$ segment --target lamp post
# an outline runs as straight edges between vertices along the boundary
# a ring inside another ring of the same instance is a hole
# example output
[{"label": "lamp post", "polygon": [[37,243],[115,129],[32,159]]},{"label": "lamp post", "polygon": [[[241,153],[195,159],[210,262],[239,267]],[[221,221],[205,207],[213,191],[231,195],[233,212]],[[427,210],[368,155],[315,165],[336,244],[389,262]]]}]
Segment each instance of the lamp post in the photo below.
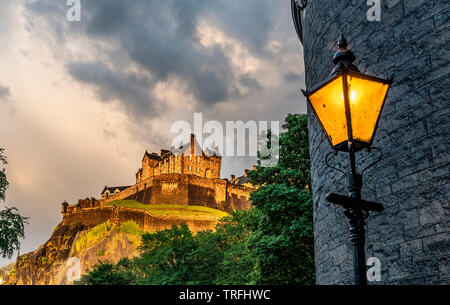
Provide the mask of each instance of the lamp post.
[{"label": "lamp post", "polygon": [[[303,91],[321,126],[333,150],[325,159],[327,165],[342,172],[342,170],[329,165],[328,158],[331,154],[336,154],[340,151],[348,154],[350,166],[350,170],[347,174],[348,180],[348,196],[331,193],[326,196],[327,201],[342,206],[349,223],[350,240],[353,247],[354,277],[356,285],[367,285],[364,247],[365,243],[365,221],[370,211],[382,212],[383,208],[381,204],[361,199],[362,177],[363,172],[381,159],[381,149],[371,147],[378,124],[379,119],[392,79],[386,80],[361,73],[353,63],[356,58],[352,51],[347,48],[347,42],[341,33],[338,42],[338,50],[335,54],[333,60],[335,66],[328,80],[311,90]],[[355,153],[363,149],[377,149],[380,153],[380,158],[358,173],[356,168]]]}]

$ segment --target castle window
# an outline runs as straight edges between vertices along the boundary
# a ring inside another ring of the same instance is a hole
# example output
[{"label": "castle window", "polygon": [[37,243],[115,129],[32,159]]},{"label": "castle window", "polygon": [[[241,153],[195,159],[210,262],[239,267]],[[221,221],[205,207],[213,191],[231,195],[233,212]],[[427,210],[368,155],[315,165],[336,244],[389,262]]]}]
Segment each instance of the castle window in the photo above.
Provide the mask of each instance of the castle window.
[{"label": "castle window", "polygon": [[196,159],[197,159],[197,163],[200,163],[200,156],[197,156]]},{"label": "castle window", "polygon": [[188,169],[190,171],[192,171],[192,166],[189,166]]},{"label": "castle window", "polygon": [[192,155],[189,155],[189,161],[192,161]]},{"label": "castle window", "polygon": [[198,167],[196,167],[197,174],[198,173],[200,172],[200,168]]}]

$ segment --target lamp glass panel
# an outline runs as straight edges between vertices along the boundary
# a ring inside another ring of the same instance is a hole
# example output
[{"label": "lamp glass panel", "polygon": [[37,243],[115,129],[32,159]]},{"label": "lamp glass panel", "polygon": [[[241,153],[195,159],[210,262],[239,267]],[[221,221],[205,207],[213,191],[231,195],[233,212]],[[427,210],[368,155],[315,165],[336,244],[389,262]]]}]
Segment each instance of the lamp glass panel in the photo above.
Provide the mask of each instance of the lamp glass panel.
[{"label": "lamp glass panel", "polygon": [[342,76],[339,76],[309,96],[309,99],[320,121],[332,143],[332,147],[348,139],[346,118],[345,113],[345,108],[343,92]]},{"label": "lamp glass panel", "polygon": [[348,87],[351,118],[352,130],[353,139],[368,143],[371,142],[376,124],[381,111],[382,105],[386,95],[389,85],[375,80],[370,80],[352,75],[347,75],[348,79]]}]

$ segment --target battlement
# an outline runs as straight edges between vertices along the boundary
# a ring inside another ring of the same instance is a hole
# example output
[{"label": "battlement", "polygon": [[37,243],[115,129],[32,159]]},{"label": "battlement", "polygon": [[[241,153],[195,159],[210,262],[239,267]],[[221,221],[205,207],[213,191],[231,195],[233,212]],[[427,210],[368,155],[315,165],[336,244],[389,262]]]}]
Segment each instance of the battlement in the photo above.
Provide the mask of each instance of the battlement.
[{"label": "battlement", "polygon": [[82,209],[100,207],[101,203],[100,201],[92,197],[91,198],[81,199],[79,199],[77,204],[69,205],[66,201],[62,203],[62,207],[61,211],[63,215],[65,215],[73,213]]},{"label": "battlement", "polygon": [[70,226],[76,224],[86,228],[90,228],[108,221],[117,225],[130,221],[134,221],[143,231],[152,232],[171,228],[174,224],[179,225],[186,223],[193,232],[197,232],[209,229],[213,229],[218,222],[218,217],[207,215],[198,216],[190,215],[177,216],[173,215],[154,215],[146,210],[128,208],[111,206],[100,206],[98,207],[86,207],[70,210],[65,213],[62,221],[59,227]]}]

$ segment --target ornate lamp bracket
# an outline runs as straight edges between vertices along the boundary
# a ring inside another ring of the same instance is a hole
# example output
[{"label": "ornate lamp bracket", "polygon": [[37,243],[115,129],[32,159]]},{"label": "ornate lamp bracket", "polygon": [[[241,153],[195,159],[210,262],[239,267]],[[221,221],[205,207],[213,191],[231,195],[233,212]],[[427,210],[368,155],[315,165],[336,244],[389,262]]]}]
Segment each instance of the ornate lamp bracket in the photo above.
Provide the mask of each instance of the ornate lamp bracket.
[{"label": "ornate lamp bracket", "polygon": [[[340,172],[344,174],[344,176],[348,174],[342,169],[338,167],[334,166],[330,164],[331,156],[334,155],[334,156],[338,155],[339,151],[335,150],[328,153],[325,158],[325,162],[328,167],[332,169]],[[377,147],[368,147],[367,150],[368,153],[371,153],[372,150],[375,150],[379,152],[379,154],[378,159],[371,163],[362,170],[360,175],[362,176],[366,170],[372,167],[377,163],[382,160],[383,155],[381,149]]]},{"label": "ornate lamp bracket", "polygon": [[301,12],[306,8],[308,3],[307,0],[291,0],[291,11],[295,29],[297,33],[299,39],[302,44],[303,44],[303,38],[302,23]]}]

